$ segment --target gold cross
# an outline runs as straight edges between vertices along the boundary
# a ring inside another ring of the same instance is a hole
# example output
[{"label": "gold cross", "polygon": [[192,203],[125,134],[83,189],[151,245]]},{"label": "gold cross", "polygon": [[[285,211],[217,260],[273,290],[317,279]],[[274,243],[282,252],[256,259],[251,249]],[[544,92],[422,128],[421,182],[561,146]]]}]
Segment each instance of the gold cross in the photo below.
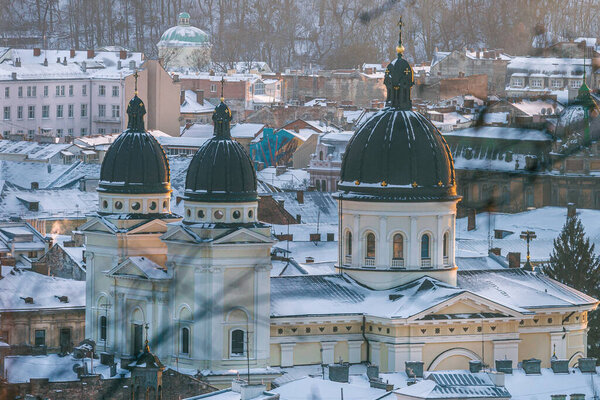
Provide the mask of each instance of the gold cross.
[{"label": "gold cross", "polygon": [[137,95],[138,93],[137,80],[138,82],[138,70],[136,69],[133,75],[135,79],[135,83],[134,94]]},{"label": "gold cross", "polygon": [[406,76],[407,75],[410,73],[410,69],[407,67],[404,72]]}]

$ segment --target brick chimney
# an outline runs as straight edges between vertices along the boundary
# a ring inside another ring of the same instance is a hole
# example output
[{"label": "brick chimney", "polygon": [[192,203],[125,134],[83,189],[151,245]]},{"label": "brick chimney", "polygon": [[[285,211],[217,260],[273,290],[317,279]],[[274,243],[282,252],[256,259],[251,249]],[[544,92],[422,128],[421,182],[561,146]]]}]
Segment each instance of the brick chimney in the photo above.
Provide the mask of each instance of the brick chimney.
[{"label": "brick chimney", "polygon": [[296,193],[296,197],[298,204],[304,204],[304,191],[300,190],[299,189]]},{"label": "brick chimney", "polygon": [[470,231],[475,230],[476,228],[476,213],[475,209],[468,209],[467,214],[468,219],[468,223],[467,230]]},{"label": "brick chimney", "polygon": [[76,53],[75,49],[70,49],[70,58],[74,58],[76,54]]},{"label": "brick chimney", "polygon": [[204,91],[202,90],[196,90],[196,100],[198,104],[203,105],[204,105]]},{"label": "brick chimney", "polygon": [[94,58],[95,54],[94,50],[92,49],[88,49],[87,52],[87,58],[90,59]]},{"label": "brick chimney", "polygon": [[37,57],[41,55],[41,49],[39,48],[34,48],[33,51],[33,56],[36,57]]},{"label": "brick chimney", "polygon": [[121,60],[125,60],[127,57],[127,51],[125,50],[120,50],[119,53],[119,57]]},{"label": "brick chimney", "polygon": [[568,203],[567,208],[567,217],[570,218],[575,217],[576,215],[576,211],[577,211],[575,203]]},{"label": "brick chimney", "polygon": [[520,262],[521,254],[520,252],[509,252],[507,257],[508,259],[509,268],[520,268],[521,264]]},{"label": "brick chimney", "polygon": [[185,101],[185,90],[181,90],[180,93],[180,106],[181,104],[182,106]]}]

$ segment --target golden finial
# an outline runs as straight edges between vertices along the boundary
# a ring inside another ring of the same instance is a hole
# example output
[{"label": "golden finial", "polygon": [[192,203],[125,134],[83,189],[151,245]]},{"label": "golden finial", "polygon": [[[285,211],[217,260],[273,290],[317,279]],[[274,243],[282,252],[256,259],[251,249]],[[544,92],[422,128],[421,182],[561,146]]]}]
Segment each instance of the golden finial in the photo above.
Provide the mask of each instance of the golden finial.
[{"label": "golden finial", "polygon": [[412,183],[412,187],[415,188],[418,186],[417,182],[415,181]]},{"label": "golden finial", "polygon": [[438,186],[440,187],[444,185],[443,184],[441,180],[438,182]]},{"label": "golden finial", "polygon": [[402,17],[400,17],[398,23],[397,23],[399,30],[399,34],[398,45],[396,48],[397,53],[399,54],[403,54],[405,50],[405,49],[402,43],[402,28],[403,24],[402,21]]},{"label": "golden finial", "polygon": [[221,96],[220,101],[223,102],[224,102],[224,76],[222,76],[221,83]]},{"label": "golden finial", "polygon": [[386,181],[382,181],[381,184],[382,187],[386,187],[388,185]]},{"label": "golden finial", "polygon": [[355,185],[359,185],[360,184],[359,180],[355,180],[354,184],[355,182]]},{"label": "golden finial", "polygon": [[139,73],[138,75],[138,70],[136,69],[133,75],[135,80],[134,89],[134,95],[136,95],[137,97],[138,91],[138,79]]}]

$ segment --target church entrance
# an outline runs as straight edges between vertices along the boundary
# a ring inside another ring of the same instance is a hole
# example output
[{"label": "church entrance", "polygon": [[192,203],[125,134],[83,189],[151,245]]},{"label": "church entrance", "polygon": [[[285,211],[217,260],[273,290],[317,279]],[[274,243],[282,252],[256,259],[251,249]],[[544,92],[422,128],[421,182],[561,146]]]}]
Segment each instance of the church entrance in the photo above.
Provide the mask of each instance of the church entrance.
[{"label": "church entrance", "polygon": [[132,348],[132,355],[136,356],[138,354],[142,351],[143,341],[143,326],[140,324],[133,324],[133,330],[132,335],[133,333]]}]

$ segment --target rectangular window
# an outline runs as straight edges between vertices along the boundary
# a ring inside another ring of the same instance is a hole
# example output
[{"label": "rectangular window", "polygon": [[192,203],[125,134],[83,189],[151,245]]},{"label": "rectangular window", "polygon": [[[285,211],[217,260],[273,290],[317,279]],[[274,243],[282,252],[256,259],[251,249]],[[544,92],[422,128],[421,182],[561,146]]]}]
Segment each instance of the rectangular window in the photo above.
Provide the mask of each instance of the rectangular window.
[{"label": "rectangular window", "polygon": [[4,92],[5,98],[10,98],[10,87],[5,87],[5,91]]},{"label": "rectangular window", "polygon": [[65,96],[65,86],[63,85],[58,85],[60,86],[56,86],[56,96],[63,97],[61,96]]},{"label": "rectangular window", "polygon": [[46,334],[45,330],[35,330],[35,346],[44,346],[45,344],[45,338]]},{"label": "rectangular window", "polygon": [[74,106],[73,104],[69,104],[68,107],[68,118],[73,118],[74,116]]},{"label": "rectangular window", "polygon": [[531,87],[534,88],[541,88],[542,86],[542,80],[540,79],[531,79]]},{"label": "rectangular window", "polygon": [[100,340],[106,341],[107,337],[107,317],[105,316],[101,316],[100,319]]},{"label": "rectangular window", "polygon": [[4,108],[4,120],[10,120],[11,118],[11,111],[10,107],[6,106]]},{"label": "rectangular window", "polygon": [[57,136],[58,137],[62,137],[63,133],[63,129],[58,129],[56,130]]},{"label": "rectangular window", "polygon": [[73,132],[73,128],[68,128],[68,135],[71,136],[72,136],[74,131]]},{"label": "rectangular window", "polygon": [[29,139],[33,139],[35,134],[35,130],[31,129],[29,130],[28,131],[28,137]]},{"label": "rectangular window", "polygon": [[82,87],[82,96],[86,96],[87,94],[87,86],[84,84]]},{"label": "rectangular window", "polygon": [[112,105],[112,117],[115,118],[119,118],[120,116],[120,106],[118,105]]},{"label": "rectangular window", "polygon": [[69,95],[69,96],[73,96],[74,94],[74,87],[73,85],[69,85],[68,91]]},{"label": "rectangular window", "polygon": [[210,87],[210,92],[216,92],[217,90],[217,85],[215,84],[211,84]]},{"label": "rectangular window", "polygon": [[18,97],[21,98],[23,97],[23,88],[24,87],[20,86],[18,88]]},{"label": "rectangular window", "polygon": [[99,104],[98,107],[98,113],[99,117],[105,117],[106,115],[106,105],[102,104]]},{"label": "rectangular window", "polygon": [[81,104],[81,117],[87,117],[87,104]]},{"label": "rectangular window", "polygon": [[27,97],[32,97],[32,88],[31,86],[27,86]]},{"label": "rectangular window", "polygon": [[119,95],[119,87],[117,86],[112,86],[112,96],[114,97],[118,97]]},{"label": "rectangular window", "polygon": [[106,133],[104,128],[99,128],[98,131],[98,133],[102,135]]},{"label": "rectangular window", "polygon": [[48,97],[48,90],[49,90],[47,85],[43,87],[43,95],[44,97]]},{"label": "rectangular window", "polygon": [[85,128],[81,128],[80,132],[81,136],[85,136],[87,133],[87,129]]},{"label": "rectangular window", "polygon": [[522,87],[523,85],[523,79],[521,78],[514,78],[513,76],[512,81],[512,86],[515,87]]},{"label": "rectangular window", "polygon": [[105,96],[106,92],[106,88],[105,85],[99,85],[99,96]]},{"label": "rectangular window", "polygon": [[23,106],[18,106],[17,109],[17,119],[23,119]]},{"label": "rectangular window", "polygon": [[32,105],[28,106],[28,119],[34,119],[35,117],[35,106],[30,106]]},{"label": "rectangular window", "polygon": [[42,105],[42,118],[44,119],[48,119],[49,117],[49,105]]},{"label": "rectangular window", "polygon": [[63,110],[64,106],[62,105],[57,105],[56,108],[56,117],[59,118],[63,118]]},{"label": "rectangular window", "polygon": [[56,91],[55,95],[58,96],[60,96],[60,86],[56,85],[58,86],[55,87]]},{"label": "rectangular window", "polygon": [[582,80],[571,80],[570,83],[570,87],[573,88],[579,88],[582,84]]},{"label": "rectangular window", "polygon": [[551,84],[552,88],[561,88],[562,86],[562,81],[559,79],[553,79],[552,81],[551,79]]}]

